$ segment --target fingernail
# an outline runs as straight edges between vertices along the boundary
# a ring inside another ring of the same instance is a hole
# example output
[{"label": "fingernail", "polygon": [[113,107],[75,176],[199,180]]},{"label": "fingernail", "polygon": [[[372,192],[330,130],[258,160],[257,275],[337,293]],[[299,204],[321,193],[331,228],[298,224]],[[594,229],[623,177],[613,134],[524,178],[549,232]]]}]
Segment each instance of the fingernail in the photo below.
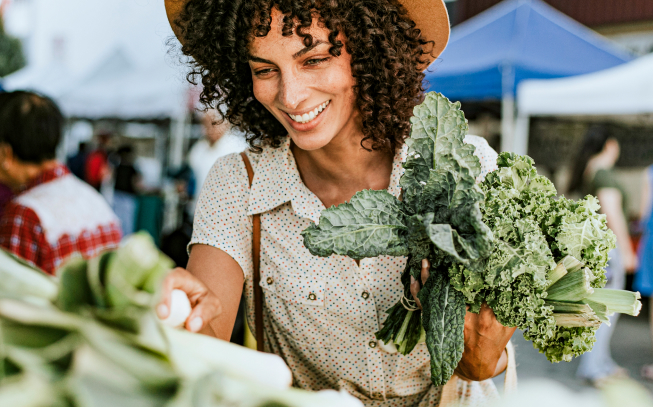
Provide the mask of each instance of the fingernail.
[{"label": "fingernail", "polygon": [[428,261],[427,259],[423,259],[422,262],[422,268],[427,268],[428,266]]},{"label": "fingernail", "polygon": [[189,327],[191,332],[197,332],[201,329],[203,322],[201,317],[195,317],[190,323]]},{"label": "fingernail", "polygon": [[161,304],[157,306],[157,312],[158,316],[162,318],[166,318],[167,317],[169,313],[168,308],[165,304]]},{"label": "fingernail", "polygon": [[411,285],[415,283],[416,281],[416,280],[411,274]]}]

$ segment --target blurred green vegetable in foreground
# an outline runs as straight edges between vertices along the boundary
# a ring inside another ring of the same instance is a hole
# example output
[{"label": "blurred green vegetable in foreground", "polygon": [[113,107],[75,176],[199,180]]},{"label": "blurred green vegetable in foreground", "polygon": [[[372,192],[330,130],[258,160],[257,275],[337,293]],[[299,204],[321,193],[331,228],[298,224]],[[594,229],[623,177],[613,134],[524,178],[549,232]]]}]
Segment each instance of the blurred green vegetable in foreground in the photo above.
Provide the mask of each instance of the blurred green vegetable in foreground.
[{"label": "blurred green vegetable in foreground", "polygon": [[159,252],[147,234],[137,234],[127,239],[121,248],[90,260],[74,259],[59,270],[57,280],[4,252],[0,252],[0,406],[33,407],[185,406],[260,406],[272,403],[283,406],[361,405],[359,401],[345,394],[332,391],[313,393],[289,388],[291,372],[278,356],[261,353],[209,337],[166,327],[160,323],[152,309],[158,301],[158,290],[165,275],[172,267],[171,261]]}]

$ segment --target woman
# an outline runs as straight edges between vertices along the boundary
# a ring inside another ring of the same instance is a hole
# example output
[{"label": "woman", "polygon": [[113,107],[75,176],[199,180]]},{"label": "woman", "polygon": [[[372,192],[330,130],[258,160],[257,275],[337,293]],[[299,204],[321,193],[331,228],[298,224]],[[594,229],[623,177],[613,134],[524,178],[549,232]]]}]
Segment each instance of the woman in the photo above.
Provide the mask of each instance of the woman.
[{"label": "woman", "polygon": [[[649,326],[653,338],[653,300],[650,299],[653,297],[653,186],[653,165],[649,165],[645,170],[641,186],[640,219],[640,223],[642,230],[642,235],[638,247],[638,266],[632,286],[644,296],[649,298]],[[653,364],[648,364],[641,367],[641,376],[649,380],[653,380]]]},{"label": "woman", "polygon": [[[373,336],[402,291],[400,275],[406,260],[392,257],[365,259],[359,263],[341,256],[313,258],[304,247],[299,233],[317,219],[322,209],[345,202],[361,189],[387,189],[398,197],[404,139],[408,138],[412,109],[423,98],[422,71],[445,47],[449,31],[448,17],[442,0],[388,0],[274,1],[168,0],[168,14],[183,44],[182,52],[193,58],[194,74],[205,85],[201,98],[208,107],[226,106],[225,119],[246,132],[252,151],[248,155],[255,172],[251,191],[242,157],[233,155],[217,161],[198,200],[188,271],[177,268],[167,279],[164,299],[158,313],[168,315],[169,293],[175,287],[187,292],[194,306],[186,328],[229,339],[244,284],[250,324],[253,319],[252,250],[252,214],[262,214],[261,282],[264,292],[265,349],[283,357],[293,371],[295,386],[313,390],[328,388],[347,390],[369,405],[438,405],[442,390],[430,384],[428,351],[422,344],[407,356],[384,352]],[[488,307],[479,314],[467,314],[465,329],[465,352],[456,373],[468,381],[482,381],[501,373],[506,365],[505,347],[514,331],[500,325]],[[482,139],[471,138],[484,162],[484,172],[494,169],[493,152]],[[428,264],[424,266],[423,277],[428,276]],[[462,389],[491,386],[487,383]]]},{"label": "woman", "polygon": [[[613,168],[619,158],[620,150],[618,141],[611,137],[604,126],[593,126],[587,132],[574,168],[570,185],[570,192],[577,192],[584,195],[591,194],[598,197],[602,212],[606,215],[608,227],[615,233],[617,240],[617,248],[608,253],[610,258],[606,271],[608,282],[605,288],[624,289],[626,271],[632,272],[636,269],[637,259],[630,239],[625,212],[626,204],[626,194],[614,175]],[[590,382],[599,388],[608,380],[626,375],[626,370],[618,366],[612,358],[610,350],[610,340],[619,314],[614,314],[610,319],[611,325],[602,324],[596,335],[596,341],[592,351],[582,355],[578,369],[577,376]]]}]

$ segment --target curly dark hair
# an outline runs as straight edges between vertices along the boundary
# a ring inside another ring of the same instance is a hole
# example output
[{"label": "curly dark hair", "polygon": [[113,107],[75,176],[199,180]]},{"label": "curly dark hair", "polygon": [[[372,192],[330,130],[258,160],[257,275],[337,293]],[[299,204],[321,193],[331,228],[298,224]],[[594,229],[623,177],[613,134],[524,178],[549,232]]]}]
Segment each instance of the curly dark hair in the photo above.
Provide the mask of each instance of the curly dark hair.
[{"label": "curly dark hair", "polygon": [[[253,97],[253,85],[248,60],[248,47],[253,38],[266,36],[270,30],[271,10],[276,7],[284,16],[283,36],[290,36],[294,33],[303,38],[304,46],[312,46],[313,38],[307,32],[315,16],[329,32],[330,54],[336,57],[340,56],[343,45],[351,57],[351,66],[355,84],[356,103],[362,115],[363,135],[362,146],[367,149],[396,151],[408,136],[413,107],[422,101],[424,92],[422,82],[424,75],[421,71],[427,64],[434,43],[425,40],[403,6],[396,0],[189,0],[175,23],[183,40],[182,53],[190,57],[192,70],[187,79],[195,85],[200,77],[203,88],[200,99],[204,106],[226,111],[221,117],[246,132],[249,145],[257,152],[263,144],[279,148],[287,134],[282,124]],[[345,39],[344,44],[336,38],[342,33]]]}]

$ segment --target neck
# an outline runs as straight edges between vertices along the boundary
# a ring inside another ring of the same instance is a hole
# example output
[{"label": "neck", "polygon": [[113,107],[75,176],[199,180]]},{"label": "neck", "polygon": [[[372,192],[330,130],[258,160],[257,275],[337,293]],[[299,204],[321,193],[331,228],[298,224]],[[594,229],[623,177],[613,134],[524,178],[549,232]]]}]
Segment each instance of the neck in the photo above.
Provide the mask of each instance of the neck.
[{"label": "neck", "polygon": [[357,192],[364,189],[371,189],[378,190],[387,189],[389,185],[394,154],[387,151],[368,151],[361,147],[359,137],[348,137],[340,139],[335,139],[328,145],[318,150],[310,151],[301,150],[292,143],[291,147],[302,179],[306,186],[319,197],[326,208],[349,200]]},{"label": "neck", "polygon": [[51,160],[47,160],[39,164],[26,163],[24,168],[23,175],[21,178],[21,184],[26,185],[30,183],[44,172],[48,170],[52,169],[59,165],[59,161],[55,159]]}]

